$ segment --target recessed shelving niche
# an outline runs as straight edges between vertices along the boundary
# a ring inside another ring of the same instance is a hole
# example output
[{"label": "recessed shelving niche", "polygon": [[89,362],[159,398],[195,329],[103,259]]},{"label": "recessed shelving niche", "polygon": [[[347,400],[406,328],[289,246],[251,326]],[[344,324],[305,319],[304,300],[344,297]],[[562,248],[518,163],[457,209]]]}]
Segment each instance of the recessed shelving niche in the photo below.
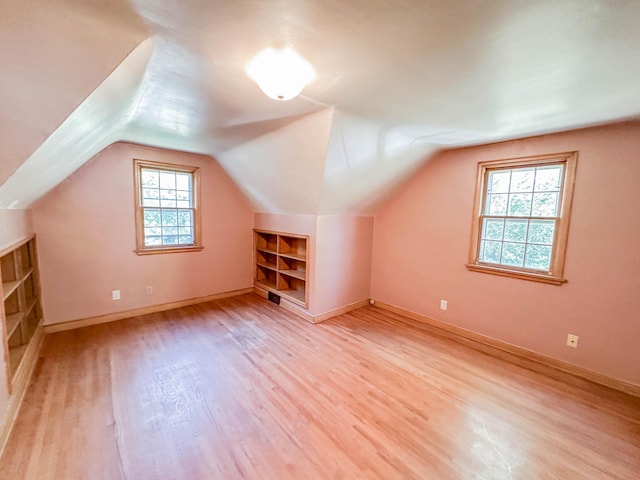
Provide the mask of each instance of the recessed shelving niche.
[{"label": "recessed shelving niche", "polygon": [[254,286],[274,293],[306,308],[308,304],[307,257],[308,237],[299,235],[260,230],[255,230],[255,267]]},{"label": "recessed shelving niche", "polygon": [[41,323],[42,317],[36,255],[35,238],[31,239],[8,251],[4,251],[0,257],[0,274],[2,282],[1,292],[3,301],[3,309],[2,320],[4,324],[4,334],[5,348],[8,353],[8,365],[7,365],[9,385],[19,368],[33,338]]}]

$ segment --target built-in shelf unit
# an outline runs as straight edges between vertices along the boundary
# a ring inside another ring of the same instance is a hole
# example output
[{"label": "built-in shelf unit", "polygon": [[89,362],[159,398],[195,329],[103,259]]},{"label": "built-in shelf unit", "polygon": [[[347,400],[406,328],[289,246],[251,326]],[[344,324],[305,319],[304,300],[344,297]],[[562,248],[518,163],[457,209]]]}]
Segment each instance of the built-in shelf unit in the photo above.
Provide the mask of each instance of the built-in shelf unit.
[{"label": "built-in shelf unit", "polygon": [[274,293],[306,308],[308,304],[308,284],[307,269],[308,261],[307,257],[308,237],[299,235],[260,230],[254,230],[255,260],[254,285],[258,288]]},{"label": "built-in shelf unit", "polygon": [[22,363],[36,333],[40,333],[42,316],[35,238],[32,238],[0,253],[0,274],[2,282],[1,291],[3,302],[1,317],[3,323],[4,341],[7,363],[7,376],[10,390],[15,375]]}]

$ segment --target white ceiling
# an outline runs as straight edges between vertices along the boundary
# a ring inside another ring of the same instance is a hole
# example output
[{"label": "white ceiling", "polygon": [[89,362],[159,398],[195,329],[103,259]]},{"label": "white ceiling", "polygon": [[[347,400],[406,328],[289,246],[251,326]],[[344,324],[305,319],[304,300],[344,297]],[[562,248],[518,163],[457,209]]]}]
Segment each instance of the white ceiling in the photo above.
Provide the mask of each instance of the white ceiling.
[{"label": "white ceiling", "polygon": [[[183,0],[175,3],[164,0],[4,0],[0,22],[0,208],[25,208],[110,143],[122,140],[208,154],[217,159],[252,202],[255,210],[279,213],[371,213],[385,196],[438,148],[481,143],[567,129],[640,116],[640,1],[584,0],[323,0]],[[268,99],[244,74],[244,64],[263,47],[291,45],[313,64],[319,76],[297,99],[281,103]]]}]

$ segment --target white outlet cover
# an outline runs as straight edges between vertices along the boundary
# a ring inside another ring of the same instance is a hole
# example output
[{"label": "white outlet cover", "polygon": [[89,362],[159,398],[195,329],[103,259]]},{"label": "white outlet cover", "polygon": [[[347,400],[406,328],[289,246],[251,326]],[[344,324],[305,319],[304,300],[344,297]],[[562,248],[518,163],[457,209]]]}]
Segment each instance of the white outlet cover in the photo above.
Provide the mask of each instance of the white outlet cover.
[{"label": "white outlet cover", "polygon": [[573,348],[577,348],[578,346],[579,336],[571,334],[568,334],[566,344],[571,347]]},{"label": "white outlet cover", "polygon": [[448,304],[447,300],[441,300],[440,303],[440,309],[443,310],[447,310]]},{"label": "white outlet cover", "polygon": [[120,290],[113,290],[112,293],[112,300],[119,300],[120,298]]}]

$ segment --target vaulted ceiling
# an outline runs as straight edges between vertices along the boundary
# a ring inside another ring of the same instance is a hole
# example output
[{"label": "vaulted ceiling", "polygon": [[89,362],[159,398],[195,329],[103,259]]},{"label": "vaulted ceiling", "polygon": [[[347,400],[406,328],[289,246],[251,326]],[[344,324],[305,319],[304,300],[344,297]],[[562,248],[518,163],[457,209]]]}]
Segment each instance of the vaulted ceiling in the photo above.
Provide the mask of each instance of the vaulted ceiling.
[{"label": "vaulted ceiling", "polygon": [[[255,211],[316,214],[373,212],[379,202],[437,149],[482,143],[568,129],[640,116],[640,1],[595,0],[183,0],[179,2],[153,0],[5,0],[0,19],[0,208],[26,208],[108,145],[121,140],[206,154],[216,159],[250,199]],[[267,98],[245,74],[243,65],[265,46],[292,46],[314,65],[319,77],[297,99],[280,103]]]}]

